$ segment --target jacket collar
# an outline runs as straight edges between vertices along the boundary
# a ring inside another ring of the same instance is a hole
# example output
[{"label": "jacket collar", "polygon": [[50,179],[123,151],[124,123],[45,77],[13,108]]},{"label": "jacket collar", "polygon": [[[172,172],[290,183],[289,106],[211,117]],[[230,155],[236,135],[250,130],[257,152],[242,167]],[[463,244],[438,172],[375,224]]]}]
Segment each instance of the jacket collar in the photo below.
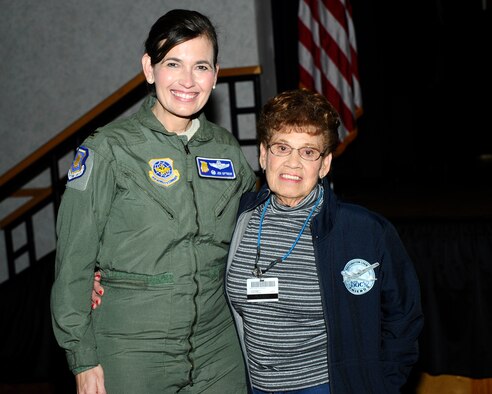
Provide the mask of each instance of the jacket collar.
[{"label": "jacket collar", "polygon": [[324,195],[323,204],[319,214],[314,217],[312,221],[313,235],[326,234],[331,230],[334,225],[335,220],[337,212],[338,204],[338,200],[330,185],[329,179],[326,177],[322,179],[322,184],[324,188]]}]

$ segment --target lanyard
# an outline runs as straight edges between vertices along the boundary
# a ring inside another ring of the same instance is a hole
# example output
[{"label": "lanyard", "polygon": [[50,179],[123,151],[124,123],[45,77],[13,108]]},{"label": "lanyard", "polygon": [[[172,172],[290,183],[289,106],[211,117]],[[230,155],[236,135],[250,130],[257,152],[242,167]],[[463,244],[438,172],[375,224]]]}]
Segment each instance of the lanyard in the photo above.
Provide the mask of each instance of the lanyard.
[{"label": "lanyard", "polygon": [[264,218],[266,214],[267,208],[270,203],[271,197],[266,202],[261,214],[258,233],[257,240],[257,251],[256,255],[254,268],[252,272],[253,275],[258,278],[267,272],[274,266],[278,263],[284,261],[291,253],[294,248],[297,244],[316,208],[319,204],[323,196],[323,189],[321,188],[319,197],[311,210],[304,223],[297,237],[288,251],[281,257],[275,259],[270,263],[266,269],[262,269],[258,267],[259,257],[260,259],[261,241],[261,235]]}]

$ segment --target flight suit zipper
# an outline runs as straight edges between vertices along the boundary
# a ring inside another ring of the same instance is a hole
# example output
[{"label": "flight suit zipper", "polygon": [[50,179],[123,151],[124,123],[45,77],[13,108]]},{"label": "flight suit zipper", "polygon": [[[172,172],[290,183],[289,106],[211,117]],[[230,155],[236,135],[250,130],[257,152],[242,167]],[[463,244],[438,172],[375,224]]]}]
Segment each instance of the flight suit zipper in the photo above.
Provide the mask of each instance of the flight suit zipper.
[{"label": "flight suit zipper", "polygon": [[[187,357],[190,367],[188,377],[189,385],[193,387],[193,374],[195,366],[193,358],[191,356],[193,348],[192,339],[194,334],[197,322],[197,312],[198,308],[196,300],[198,296],[199,290],[199,284],[196,278],[197,266],[195,258],[193,267],[194,271],[192,277],[194,282],[196,286],[196,291],[193,297],[193,302],[195,310],[194,320],[193,321],[190,328],[190,332],[188,338],[189,347],[189,351]],[[196,197],[194,188],[193,183],[193,158],[190,150],[188,144],[183,142],[184,146],[184,150],[187,156],[186,160],[187,166],[187,172],[186,179],[189,184],[192,191],[194,205],[195,207],[195,211],[198,216],[198,208],[196,202]],[[200,225],[197,217],[195,217],[197,231],[196,235],[200,233]],[[194,244],[192,239],[191,245]]]}]

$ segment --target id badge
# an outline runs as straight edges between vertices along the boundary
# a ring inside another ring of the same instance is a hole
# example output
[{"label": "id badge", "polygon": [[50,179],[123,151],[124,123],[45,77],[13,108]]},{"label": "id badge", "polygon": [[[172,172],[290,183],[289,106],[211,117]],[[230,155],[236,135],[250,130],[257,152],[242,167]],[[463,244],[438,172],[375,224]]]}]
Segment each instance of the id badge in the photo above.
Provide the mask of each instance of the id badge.
[{"label": "id badge", "polygon": [[278,278],[251,278],[247,280],[247,302],[265,302],[278,301],[279,292],[278,287]]}]

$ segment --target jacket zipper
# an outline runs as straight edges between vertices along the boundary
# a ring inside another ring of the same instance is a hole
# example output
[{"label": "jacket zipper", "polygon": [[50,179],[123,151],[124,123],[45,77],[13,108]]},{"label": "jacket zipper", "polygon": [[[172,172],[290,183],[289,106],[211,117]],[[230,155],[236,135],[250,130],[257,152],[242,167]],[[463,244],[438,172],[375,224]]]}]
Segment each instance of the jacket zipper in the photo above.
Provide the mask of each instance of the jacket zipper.
[{"label": "jacket zipper", "polygon": [[315,264],[318,277],[319,287],[320,285],[321,300],[322,304],[326,330],[327,336],[327,357],[328,377],[329,381],[328,382],[330,390],[330,394],[335,394],[333,390],[332,383],[332,378],[330,368],[331,364],[330,351],[330,335],[328,321],[328,312],[324,297],[325,292],[323,286],[322,282],[319,275],[319,262],[318,247],[317,243],[319,238],[318,234],[315,231],[315,227],[316,217],[314,217],[310,225],[313,242],[314,255],[315,259]]}]

